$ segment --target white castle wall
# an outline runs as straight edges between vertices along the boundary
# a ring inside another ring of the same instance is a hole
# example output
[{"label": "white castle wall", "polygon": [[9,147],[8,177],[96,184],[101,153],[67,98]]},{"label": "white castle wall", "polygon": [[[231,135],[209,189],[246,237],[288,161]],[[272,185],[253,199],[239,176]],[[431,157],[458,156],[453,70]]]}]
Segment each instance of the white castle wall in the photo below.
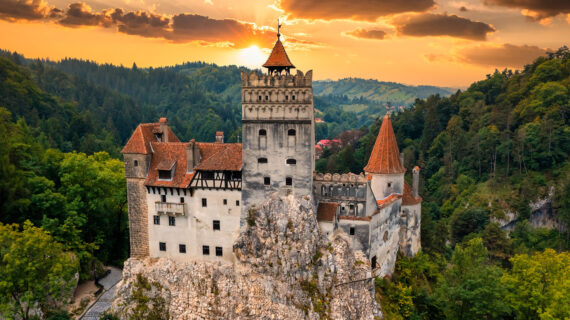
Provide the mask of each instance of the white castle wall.
[{"label": "white castle wall", "polygon": [[407,256],[415,256],[421,247],[421,232],[420,228],[421,224],[421,203],[412,205],[402,206],[402,217],[400,241],[400,251]]},{"label": "white castle wall", "polygon": [[371,188],[377,200],[381,200],[393,193],[403,194],[404,182],[404,173],[396,174],[378,174],[372,173]]},{"label": "white castle wall", "polygon": [[377,265],[375,270],[373,270],[375,276],[380,276],[391,275],[394,270],[400,239],[400,213],[401,200],[398,200],[391,205],[381,209],[379,213],[373,216],[370,222],[370,250],[369,257],[371,261],[376,256]]}]

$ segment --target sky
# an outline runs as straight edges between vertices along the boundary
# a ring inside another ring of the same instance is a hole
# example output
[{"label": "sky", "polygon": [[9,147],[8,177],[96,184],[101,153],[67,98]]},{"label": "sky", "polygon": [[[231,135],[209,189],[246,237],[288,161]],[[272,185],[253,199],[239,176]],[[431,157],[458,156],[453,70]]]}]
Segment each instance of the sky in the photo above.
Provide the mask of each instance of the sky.
[{"label": "sky", "polygon": [[570,0],[258,0],[0,0],[0,49],[19,52],[29,58],[48,58],[54,60],[70,57],[128,66],[136,63],[138,67],[156,67],[178,64],[189,61],[203,61],[220,65],[242,65],[252,68],[261,68],[276,40],[277,20],[281,21],[281,39],[293,64],[301,71],[313,70],[314,79],[319,80],[355,77],[417,85],[433,85],[453,87],[465,87],[497,69],[519,69],[539,56],[570,43]]}]

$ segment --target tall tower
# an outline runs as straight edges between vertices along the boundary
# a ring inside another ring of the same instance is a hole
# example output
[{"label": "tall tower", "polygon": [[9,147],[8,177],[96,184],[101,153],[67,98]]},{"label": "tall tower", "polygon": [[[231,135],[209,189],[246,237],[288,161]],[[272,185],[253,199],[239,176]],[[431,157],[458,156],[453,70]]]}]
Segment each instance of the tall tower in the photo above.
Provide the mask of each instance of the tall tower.
[{"label": "tall tower", "polygon": [[242,132],[243,138],[242,167],[242,225],[250,207],[262,204],[272,193],[293,194],[298,196],[311,195],[314,169],[314,120],[312,78],[312,70],[304,74],[298,70],[296,75],[290,75],[290,70],[295,67],[291,62],[280,40],[278,31],[277,40],[269,57],[263,67],[267,68],[267,74],[259,74],[255,71],[250,73],[242,71],[241,75],[242,87]]}]

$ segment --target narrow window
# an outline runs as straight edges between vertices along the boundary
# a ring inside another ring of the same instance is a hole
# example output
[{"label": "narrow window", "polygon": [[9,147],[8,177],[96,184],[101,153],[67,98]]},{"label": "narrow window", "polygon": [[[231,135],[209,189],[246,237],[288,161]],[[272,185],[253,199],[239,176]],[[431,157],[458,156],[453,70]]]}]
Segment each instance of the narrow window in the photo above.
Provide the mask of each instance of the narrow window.
[{"label": "narrow window", "polygon": [[350,235],[354,235],[355,233],[355,228],[354,227],[350,227],[349,233]]},{"label": "narrow window", "polygon": [[289,100],[289,96],[287,94],[285,97],[286,102],[287,101]]},{"label": "narrow window", "polygon": [[137,167],[138,165],[138,160],[134,160],[134,166]]},{"label": "narrow window", "polygon": [[216,249],[216,256],[221,256],[219,257],[223,256],[223,254],[222,247],[218,247],[214,248]]},{"label": "narrow window", "polygon": [[294,102],[295,98],[295,95],[292,95],[292,99]]},{"label": "narrow window", "polygon": [[207,199],[206,198],[202,198],[202,207],[207,207]]},{"label": "narrow window", "polygon": [[286,177],[286,185],[288,186],[292,186],[292,178],[290,177]]},{"label": "narrow window", "polygon": [[264,185],[270,185],[270,177],[264,177]]},{"label": "narrow window", "polygon": [[186,245],[184,244],[179,244],[179,252],[182,253],[186,253]]},{"label": "narrow window", "polygon": [[161,202],[166,202],[166,195],[161,195]]},{"label": "narrow window", "polygon": [[180,203],[184,203],[184,197],[180,197]]},{"label": "narrow window", "polygon": [[296,163],[296,159],[288,159],[287,158],[286,163],[290,165],[295,165]]},{"label": "narrow window", "polygon": [[269,98],[268,99],[268,95],[267,96],[266,94],[265,99],[267,102]]},{"label": "narrow window", "polygon": [[161,216],[155,215],[153,217],[154,224],[156,225],[160,225],[160,217]]},{"label": "narrow window", "polygon": [[262,100],[262,96],[260,94],[258,97],[258,101],[261,101]]},{"label": "narrow window", "polygon": [[223,205],[227,205],[227,199],[223,199]]},{"label": "narrow window", "polygon": [[390,183],[392,182],[388,182],[387,184],[388,188],[390,188],[392,184]]},{"label": "narrow window", "polygon": [[209,255],[210,253],[209,246],[203,246],[203,255]]},{"label": "narrow window", "polygon": [[288,136],[295,136],[296,134],[296,130],[294,129],[289,129],[288,132]]},{"label": "narrow window", "polygon": [[264,129],[260,129],[259,132],[260,137],[261,136],[265,136],[266,134],[266,130]]},{"label": "narrow window", "polygon": [[267,158],[258,158],[258,163],[263,164],[269,163],[268,162]]},{"label": "narrow window", "polygon": [[213,230],[220,230],[220,221],[218,220],[213,220]]},{"label": "narrow window", "polygon": [[371,260],[371,268],[374,269],[376,268],[377,260],[376,256],[373,256]]},{"label": "narrow window", "polygon": [[166,243],[164,242],[159,242],[159,250],[162,251],[166,251]]},{"label": "narrow window", "polygon": [[239,206],[240,205],[240,201],[238,200],[236,200],[236,206]]},{"label": "narrow window", "polygon": [[169,226],[174,226],[176,225],[175,221],[175,217],[169,217]]}]

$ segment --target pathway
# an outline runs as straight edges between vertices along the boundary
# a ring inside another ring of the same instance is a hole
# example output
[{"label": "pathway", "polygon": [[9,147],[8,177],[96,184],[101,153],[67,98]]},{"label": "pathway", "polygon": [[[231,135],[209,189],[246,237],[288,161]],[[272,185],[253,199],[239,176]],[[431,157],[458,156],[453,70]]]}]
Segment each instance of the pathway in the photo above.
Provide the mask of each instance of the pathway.
[{"label": "pathway", "polygon": [[101,315],[110,308],[113,301],[114,296],[116,288],[116,284],[121,280],[122,276],[122,270],[114,267],[110,267],[111,271],[107,276],[99,281],[100,284],[103,285],[104,289],[103,293],[94,304],[93,303],[80,319],[85,320],[98,320]]}]

